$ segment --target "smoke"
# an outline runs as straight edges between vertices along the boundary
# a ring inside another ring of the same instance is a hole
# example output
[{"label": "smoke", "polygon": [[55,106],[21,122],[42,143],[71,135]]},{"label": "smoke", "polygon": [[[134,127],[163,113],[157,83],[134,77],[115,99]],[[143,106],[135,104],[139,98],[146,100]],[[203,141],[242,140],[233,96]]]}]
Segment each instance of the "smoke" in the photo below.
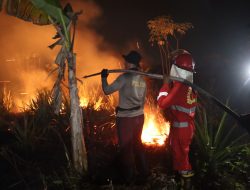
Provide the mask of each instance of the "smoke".
[{"label": "smoke", "polygon": [[[0,57],[0,82],[0,90],[4,86],[10,91],[14,99],[25,102],[29,98],[34,97],[37,90],[44,88],[51,89],[53,85],[56,75],[52,75],[48,77],[49,71],[55,66],[54,61],[58,51],[58,47],[52,50],[47,47],[55,41],[51,38],[55,35],[55,30],[52,25],[46,26],[38,26],[28,22],[23,21],[17,18],[7,15],[3,11],[0,14],[0,42],[1,46]],[[80,78],[85,75],[100,71],[104,68],[120,68],[119,62],[122,55],[116,53],[109,44],[105,41],[103,37],[98,35],[91,26],[92,26],[96,19],[101,17],[102,13],[101,9],[91,1],[71,1],[74,11],[82,10],[83,14],[80,15],[77,23],[77,27],[74,50],[77,55],[77,76]],[[82,82],[87,85],[93,85],[93,83],[100,83],[100,77],[90,79],[86,79]],[[2,81],[10,81],[9,83],[5,83]],[[23,94],[28,94],[24,98]],[[112,81],[113,77],[109,77]]]},{"label": "smoke", "polygon": [[[103,37],[96,33],[92,26],[95,24],[97,18],[99,18],[102,16],[102,12],[100,8],[92,2],[80,1],[74,1],[73,7],[76,11],[83,10],[83,14],[79,18],[77,28],[75,47],[75,51],[77,54],[77,66],[78,76],[81,76],[96,72],[100,72],[104,68],[110,69],[119,67],[119,58],[123,57],[116,52],[115,52],[111,46],[105,41]],[[88,79],[88,81],[96,81],[97,78],[93,79]]]},{"label": "smoke", "polygon": [[[16,106],[22,106],[21,103],[27,103],[28,100],[35,95],[37,89],[40,89],[44,87],[49,87],[52,83],[51,79],[46,79],[47,72],[50,67],[52,60],[53,62],[54,53],[47,48],[48,44],[51,43],[51,37],[54,32],[52,27],[46,26],[37,26],[27,22],[21,20],[11,16],[6,15],[6,13],[2,12],[0,14],[0,42],[1,46],[0,57],[0,89],[2,92],[3,87],[10,92],[14,102],[19,105]],[[2,81],[11,81],[7,83]]]}]

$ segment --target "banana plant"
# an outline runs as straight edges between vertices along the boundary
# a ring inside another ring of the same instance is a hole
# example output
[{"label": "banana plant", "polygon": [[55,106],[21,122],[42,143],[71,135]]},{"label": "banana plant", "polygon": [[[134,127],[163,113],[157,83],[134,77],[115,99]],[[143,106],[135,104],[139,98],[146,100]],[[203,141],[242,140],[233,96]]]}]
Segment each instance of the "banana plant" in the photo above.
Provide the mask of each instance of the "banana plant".
[{"label": "banana plant", "polygon": [[78,16],[82,12],[74,12],[69,2],[63,9],[59,0],[0,0],[0,11],[5,7],[7,14],[14,16],[23,20],[31,22],[38,25],[53,25],[57,32],[53,39],[57,39],[57,41],[48,47],[52,49],[56,46],[62,46],[55,60],[57,67],[58,76],[53,87],[53,98],[55,113],[59,114],[62,101],[62,89],[61,84],[64,79],[65,70],[68,68],[68,81],[70,100],[70,106],[71,110],[70,119],[71,129],[72,153],[73,161],[75,169],[80,173],[83,173],[87,171],[87,156],[84,137],[82,132],[83,122],[82,111],[80,107],[80,103],[78,93],[76,74],[76,55],[73,50],[75,35],[75,30]]}]

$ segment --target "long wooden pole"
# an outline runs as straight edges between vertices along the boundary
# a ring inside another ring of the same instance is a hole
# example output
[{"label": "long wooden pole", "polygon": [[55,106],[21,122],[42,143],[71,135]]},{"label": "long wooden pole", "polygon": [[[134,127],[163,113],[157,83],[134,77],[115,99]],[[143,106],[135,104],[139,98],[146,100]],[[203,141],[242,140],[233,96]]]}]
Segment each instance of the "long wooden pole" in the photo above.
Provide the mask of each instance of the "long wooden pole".
[{"label": "long wooden pole", "polygon": [[[214,102],[214,103],[220,107],[225,111],[235,118],[240,124],[242,126],[247,129],[247,130],[250,135],[250,128],[248,123],[250,123],[250,114],[247,114],[243,116],[238,114],[223,103],[218,99],[203,89],[196,85],[192,83],[187,80],[181,78],[170,76],[169,75],[168,79],[173,81],[177,81],[187,85],[190,86],[201,94],[204,95]],[[138,74],[149,77],[150,78],[159,79],[163,79],[163,75],[157,74],[148,73],[140,71],[131,70],[121,69],[115,69],[111,70],[108,70],[108,73],[123,73],[121,72],[129,73],[133,73]],[[87,78],[99,75],[102,73],[100,72],[89,75],[83,76],[83,78]],[[247,122],[245,121],[247,118]],[[245,119],[244,120],[244,121],[241,120]]]},{"label": "long wooden pole", "polygon": [[[163,79],[163,75],[157,74],[148,73],[140,71],[133,70],[121,69],[111,69],[113,70],[108,70],[108,73],[123,73],[121,72],[129,73],[133,73],[142,75],[147,76],[151,78],[159,79]],[[81,78],[87,78],[95,76],[101,75],[101,72],[97,72],[99,73],[96,73],[84,76]]]}]

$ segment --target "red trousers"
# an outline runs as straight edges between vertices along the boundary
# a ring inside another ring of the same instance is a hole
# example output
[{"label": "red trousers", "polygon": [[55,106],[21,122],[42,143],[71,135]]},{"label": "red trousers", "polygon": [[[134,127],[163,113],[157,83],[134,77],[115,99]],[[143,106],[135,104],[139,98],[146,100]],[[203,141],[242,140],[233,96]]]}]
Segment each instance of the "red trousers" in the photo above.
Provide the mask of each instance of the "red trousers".
[{"label": "red trousers", "polygon": [[191,170],[192,168],[189,162],[189,154],[190,146],[194,132],[194,125],[190,125],[187,127],[180,128],[176,127],[172,127],[170,133],[169,137],[169,141],[172,153],[172,155],[173,169],[176,171]]},{"label": "red trousers", "polygon": [[120,148],[120,152],[121,160],[120,158],[122,169],[122,173],[124,178],[128,181],[129,181],[133,178],[134,178],[136,171],[135,172],[136,169],[139,174],[139,175],[146,176],[149,172],[145,157],[144,149],[143,145],[141,141],[141,137],[144,121],[144,115],[139,115],[141,116],[131,117],[117,117],[116,124],[117,124],[118,140]]}]

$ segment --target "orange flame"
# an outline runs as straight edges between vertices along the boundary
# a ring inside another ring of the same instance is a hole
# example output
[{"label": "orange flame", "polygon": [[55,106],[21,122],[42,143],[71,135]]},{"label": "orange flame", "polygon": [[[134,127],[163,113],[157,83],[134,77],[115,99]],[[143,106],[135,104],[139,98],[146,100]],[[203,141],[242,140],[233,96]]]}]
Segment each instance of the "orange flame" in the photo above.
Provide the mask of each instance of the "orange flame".
[{"label": "orange flame", "polygon": [[80,100],[80,106],[84,108],[86,108],[87,107],[89,103],[89,99],[85,97],[81,97]]},{"label": "orange flame", "polygon": [[106,109],[111,111],[112,113],[115,109],[115,95],[105,96],[104,95],[100,87],[96,86],[94,89],[91,83],[91,86],[83,85],[79,86],[80,105],[81,107],[86,108],[89,106],[93,107],[93,109],[97,111],[102,109]]},{"label": "orange flame", "polygon": [[[160,109],[155,106],[151,101],[147,100],[145,108],[145,120],[144,124],[141,138],[142,142],[146,145],[153,146],[163,146],[169,134],[170,127],[168,122],[166,122],[164,118],[160,112]],[[80,104],[81,107],[86,108],[89,106],[93,109],[97,111],[102,110],[109,110],[112,116],[115,112],[115,106],[117,103],[117,98],[116,94],[114,95],[104,96],[99,88],[90,88],[86,86],[79,86]],[[15,105],[20,106],[19,111],[24,110],[28,107],[30,100],[36,98],[32,94],[26,93],[20,93],[23,97],[14,101]],[[5,99],[9,101],[3,102],[11,107],[9,102],[13,101],[9,94],[7,94],[5,89],[4,91]]]},{"label": "orange flame", "polygon": [[[153,105],[152,101],[148,100],[146,101],[145,112],[145,120],[142,134],[141,138],[143,143],[146,145],[161,146],[165,143],[167,136],[168,138],[170,126],[168,122],[166,122],[164,118],[160,112],[160,109]],[[79,88],[80,96],[80,105],[84,108],[88,107],[90,104],[93,109],[97,111],[101,109],[106,109],[113,113],[114,113],[116,102],[117,97],[114,95],[104,96],[100,90],[100,88],[89,88],[85,85],[83,85]]]},{"label": "orange flame", "polygon": [[145,121],[141,138],[143,143],[147,145],[155,145],[160,146],[164,145],[165,141],[169,134],[169,131],[170,127],[169,122],[165,122],[164,118],[163,117],[159,112],[157,108],[152,109],[154,110],[150,110],[146,109],[145,114]]}]

